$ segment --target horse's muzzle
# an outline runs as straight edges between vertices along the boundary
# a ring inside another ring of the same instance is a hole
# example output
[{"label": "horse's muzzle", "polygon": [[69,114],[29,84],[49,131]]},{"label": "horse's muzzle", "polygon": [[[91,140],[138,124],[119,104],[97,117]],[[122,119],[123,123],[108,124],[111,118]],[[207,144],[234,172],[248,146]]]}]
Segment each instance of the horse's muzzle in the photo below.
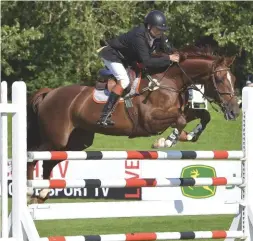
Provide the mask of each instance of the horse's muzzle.
[{"label": "horse's muzzle", "polygon": [[229,103],[222,107],[222,110],[224,114],[224,118],[227,120],[235,120],[239,117],[240,113],[240,109],[239,105],[237,101],[230,101]]}]

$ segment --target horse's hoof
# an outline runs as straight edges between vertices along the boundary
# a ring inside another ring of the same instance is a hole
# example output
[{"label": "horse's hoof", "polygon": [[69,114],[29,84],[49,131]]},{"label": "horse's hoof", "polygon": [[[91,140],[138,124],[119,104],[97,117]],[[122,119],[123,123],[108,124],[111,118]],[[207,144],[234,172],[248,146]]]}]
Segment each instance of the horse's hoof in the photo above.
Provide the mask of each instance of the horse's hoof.
[{"label": "horse's hoof", "polygon": [[196,142],[199,138],[200,135],[195,133],[189,133],[187,136],[187,140],[192,142]]},{"label": "horse's hoof", "polygon": [[28,204],[32,204],[34,200],[32,199],[34,199],[33,195],[33,191],[32,188],[28,188],[27,191],[27,202]]},{"label": "horse's hoof", "polygon": [[161,148],[165,147],[165,138],[159,138],[161,139],[157,139],[152,145],[153,150],[154,149]]},{"label": "horse's hoof", "polygon": [[172,141],[167,139],[165,142],[165,147],[172,147],[176,145],[176,140],[174,140]]},{"label": "horse's hoof", "polygon": [[196,135],[196,137],[195,135],[191,141],[193,142],[197,142],[199,138],[199,135]]},{"label": "horse's hoof", "polygon": [[30,197],[27,201],[28,206],[29,205],[34,204],[39,204],[39,201],[37,197]]},{"label": "horse's hoof", "polygon": [[32,197],[28,195],[27,196],[27,202],[28,206],[30,204],[32,204]]},{"label": "horse's hoof", "polygon": [[41,204],[46,203],[44,202],[48,199],[47,198],[43,199],[39,197],[33,197],[28,200],[27,201],[27,205],[36,204]]},{"label": "horse's hoof", "polygon": [[178,138],[178,141],[182,142],[186,142],[189,140],[187,139],[188,133],[187,132],[183,130],[180,134]]},{"label": "horse's hoof", "polygon": [[191,132],[187,135],[187,140],[189,141],[193,141],[192,140],[195,134]]},{"label": "horse's hoof", "polygon": [[49,198],[50,190],[51,189],[46,188],[42,189],[39,193],[38,199],[38,203],[43,203]]}]

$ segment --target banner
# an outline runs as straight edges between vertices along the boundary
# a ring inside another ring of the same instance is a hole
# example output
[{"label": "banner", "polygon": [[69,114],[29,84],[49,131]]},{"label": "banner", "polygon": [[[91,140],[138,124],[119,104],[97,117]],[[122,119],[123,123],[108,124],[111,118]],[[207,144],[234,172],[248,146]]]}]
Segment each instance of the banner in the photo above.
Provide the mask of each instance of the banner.
[{"label": "banner", "polygon": [[[172,161],[160,160],[96,160],[70,161],[66,160],[58,164],[53,170],[51,175],[51,179],[84,179],[129,178],[157,178],[161,177],[170,178],[186,178],[190,177],[194,178],[207,177],[241,177],[241,161],[216,160],[212,161],[202,160],[176,160]],[[240,201],[241,197],[241,191],[239,187],[232,185],[226,186],[173,187],[117,188],[79,188],[51,189],[50,194],[50,198],[74,198],[112,199],[153,200],[192,200],[225,201],[229,200]],[[35,179],[42,179],[42,161],[36,165],[34,172]],[[9,197],[12,193],[11,174],[11,165],[9,165]],[[39,190],[36,190],[36,195],[38,195]]]},{"label": "banner", "polygon": [[[55,166],[51,174],[51,179],[91,179],[114,178],[138,178],[140,175],[140,168],[139,161],[125,160],[93,160],[73,161],[69,161],[67,160],[62,162]],[[50,194],[50,198],[84,198],[91,199],[89,198],[97,199],[101,198],[106,199],[116,199],[123,200],[127,199],[136,200],[141,200],[141,188],[67,188],[65,189],[51,189]],[[34,170],[34,179],[42,179],[42,175],[43,171],[42,166],[43,161],[39,161],[36,166]],[[9,180],[8,184],[9,196],[10,198],[12,195],[12,185],[11,160],[9,160],[8,170],[8,176]],[[36,196],[38,195],[40,188],[35,191]]]},{"label": "banner", "polygon": [[[212,161],[202,160],[190,161],[184,160],[168,161],[164,161],[146,161],[141,163],[141,169],[142,177],[146,178],[157,177],[182,178],[187,178],[191,177],[193,178],[216,177],[241,177],[241,161],[216,160]],[[189,200],[193,199],[202,200],[210,200],[214,201],[223,200],[223,201],[232,200],[240,201],[241,197],[241,191],[239,187],[232,185],[230,186],[215,186],[183,187],[174,187],[142,188],[142,199],[145,200]]]}]

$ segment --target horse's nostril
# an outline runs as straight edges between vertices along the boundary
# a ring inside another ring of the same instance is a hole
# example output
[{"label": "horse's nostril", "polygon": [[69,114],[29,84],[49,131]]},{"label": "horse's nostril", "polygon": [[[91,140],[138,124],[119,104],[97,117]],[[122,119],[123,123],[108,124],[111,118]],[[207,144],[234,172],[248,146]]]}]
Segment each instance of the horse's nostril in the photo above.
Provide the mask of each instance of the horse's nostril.
[{"label": "horse's nostril", "polygon": [[230,113],[230,117],[233,121],[234,120],[238,117],[238,114],[236,112],[232,111]]}]

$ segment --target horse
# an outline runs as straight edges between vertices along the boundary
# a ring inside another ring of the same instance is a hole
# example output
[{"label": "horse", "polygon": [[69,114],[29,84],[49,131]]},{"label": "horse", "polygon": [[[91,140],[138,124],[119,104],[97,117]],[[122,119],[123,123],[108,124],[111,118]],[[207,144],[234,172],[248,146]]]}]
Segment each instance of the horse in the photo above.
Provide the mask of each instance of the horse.
[{"label": "horse", "polygon": [[[142,77],[141,72],[135,75],[135,71],[128,70],[132,79],[140,81],[132,83],[133,88],[123,96],[114,110],[112,118],[115,122],[115,126],[103,127],[96,124],[106,100],[98,100],[95,95],[99,92],[108,93],[116,83],[112,78],[101,78],[108,80],[104,82],[98,81],[95,87],[79,84],[64,86],[53,89],[47,88],[40,89],[28,98],[27,107],[27,151],[81,151],[92,146],[95,134],[99,133],[107,135],[126,136],[130,138],[147,137],[160,134],[170,127],[177,128],[178,132],[178,137],[186,125],[185,108],[187,88],[196,84],[204,84],[206,96],[212,98],[220,107],[226,120],[234,120],[239,116],[240,111],[234,90],[235,78],[231,78],[230,66],[233,62],[234,58],[229,57],[215,56],[210,53],[195,50],[191,52],[179,52],[181,61],[159,69],[150,69],[146,75]],[[50,189],[42,189],[37,197],[33,196],[28,197],[31,203],[44,203],[48,198]],[[43,162],[43,179],[50,179],[50,174],[55,165],[64,160]],[[37,161],[27,163],[27,180],[33,180],[33,172]],[[104,75],[111,75],[102,71]]]}]

